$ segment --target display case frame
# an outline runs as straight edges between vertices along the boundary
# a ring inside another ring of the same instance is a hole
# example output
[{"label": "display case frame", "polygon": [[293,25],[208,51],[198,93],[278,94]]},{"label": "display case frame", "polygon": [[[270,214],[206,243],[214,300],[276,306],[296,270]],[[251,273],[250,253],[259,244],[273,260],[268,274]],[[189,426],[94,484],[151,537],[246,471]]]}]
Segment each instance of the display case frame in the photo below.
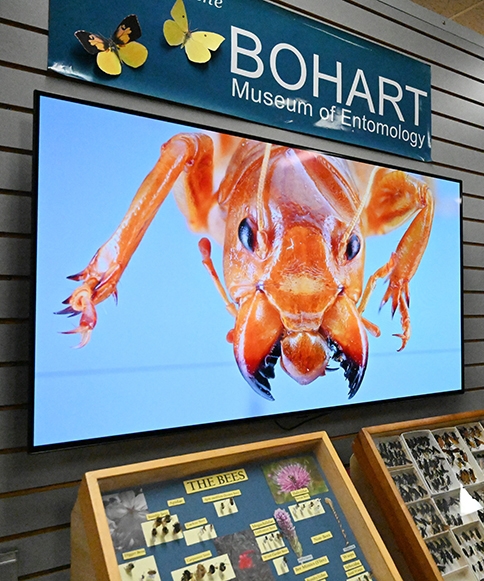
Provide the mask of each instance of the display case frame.
[{"label": "display case frame", "polygon": [[[72,514],[71,549],[72,547],[71,581],[120,581],[121,575],[106,516],[102,495],[117,490],[171,481],[180,481],[193,475],[202,475],[245,465],[265,463],[295,455],[312,454],[321,469],[368,564],[374,579],[382,581],[401,581],[401,577],[366,509],[357,493],[328,436],[324,431],[309,434],[259,442],[201,452],[90,472],[84,475]],[[306,575],[301,575],[301,580],[311,575],[311,571]]]},{"label": "display case frame", "polygon": [[[396,561],[402,560],[403,567],[418,581],[449,581],[455,578],[465,580],[470,579],[474,580],[473,576],[455,572],[440,572],[410,512],[408,504],[403,499],[391,474],[394,469],[387,466],[379,451],[377,443],[403,434],[421,432],[428,430],[433,432],[467,424],[477,423],[484,421],[484,410],[480,410],[367,427],[361,429],[353,444],[353,455],[351,461],[351,477],[368,508],[371,515]],[[478,485],[475,483],[457,488],[453,493],[458,494],[461,488],[472,490],[472,486]],[[447,493],[429,494],[430,498],[442,498]],[[400,565],[403,578],[407,578]],[[447,530],[452,530],[457,527],[449,526]]]}]

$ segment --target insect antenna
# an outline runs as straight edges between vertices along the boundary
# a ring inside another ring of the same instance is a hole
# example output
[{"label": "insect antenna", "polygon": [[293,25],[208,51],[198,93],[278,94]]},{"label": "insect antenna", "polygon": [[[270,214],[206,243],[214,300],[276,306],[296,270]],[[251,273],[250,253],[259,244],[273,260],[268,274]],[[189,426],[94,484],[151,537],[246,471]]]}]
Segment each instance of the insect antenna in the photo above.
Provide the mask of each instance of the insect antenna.
[{"label": "insect antenna", "polygon": [[361,200],[359,205],[341,240],[340,245],[339,257],[340,261],[343,257],[344,252],[345,253],[348,241],[355,227],[358,222],[371,194],[375,173],[377,168],[375,168],[372,173],[367,185],[365,193]]},{"label": "insect antenna", "polygon": [[270,157],[272,144],[266,142],[258,185],[256,206],[257,218],[257,252],[262,259],[267,255],[269,245],[268,244],[269,214],[265,204],[264,191]]}]

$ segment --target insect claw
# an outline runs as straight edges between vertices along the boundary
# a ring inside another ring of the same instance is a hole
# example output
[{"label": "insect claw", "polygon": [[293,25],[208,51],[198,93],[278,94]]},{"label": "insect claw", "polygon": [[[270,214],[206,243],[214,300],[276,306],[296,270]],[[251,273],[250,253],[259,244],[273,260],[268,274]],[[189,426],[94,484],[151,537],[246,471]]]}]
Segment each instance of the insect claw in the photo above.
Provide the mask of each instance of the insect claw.
[{"label": "insect claw", "polygon": [[408,339],[408,337],[404,334],[393,334],[393,336],[394,336],[401,339],[402,343],[402,344],[398,350],[396,351],[398,352],[402,351],[405,347],[407,343]]},{"label": "insect claw", "polygon": [[61,331],[61,334],[74,334],[79,333],[81,336],[81,340],[78,345],[76,345],[72,348],[78,349],[83,347],[90,341],[90,337],[92,329],[84,328],[81,325],[76,328],[71,330],[65,331]]},{"label": "insect claw", "polygon": [[344,374],[345,377],[348,381],[349,389],[348,398],[352,399],[359,389],[362,382],[365,374],[366,366],[361,366],[353,362],[347,361],[342,363],[342,366],[345,371]]},{"label": "insect claw", "polygon": [[78,281],[82,280],[84,275],[84,271],[82,271],[76,274],[67,276],[66,278],[70,280]]},{"label": "insect claw", "polygon": [[[63,309],[59,311],[53,313],[57,315],[65,315],[74,316],[78,314],[80,314],[70,306]],[[63,300],[63,304],[68,304],[68,300],[64,301]]]},{"label": "insect claw", "polygon": [[250,378],[250,381],[246,376],[246,379],[251,387],[257,394],[270,401],[274,401],[274,398],[271,393],[271,387],[268,379],[258,372],[254,377]]}]

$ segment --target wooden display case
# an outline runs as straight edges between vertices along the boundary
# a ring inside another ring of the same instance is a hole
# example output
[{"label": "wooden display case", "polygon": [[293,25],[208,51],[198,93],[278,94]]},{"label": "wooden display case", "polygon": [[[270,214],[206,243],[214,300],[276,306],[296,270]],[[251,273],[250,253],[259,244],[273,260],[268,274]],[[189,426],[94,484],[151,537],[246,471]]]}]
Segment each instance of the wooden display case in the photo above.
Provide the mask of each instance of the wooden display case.
[{"label": "wooden display case", "polygon": [[[331,443],[325,431],[198,453],[85,473],[72,515],[72,581],[183,581],[187,580],[222,581],[253,579],[259,581],[270,579],[317,581],[328,579],[349,579],[353,581],[401,581],[401,577]],[[145,497],[147,513],[139,518],[145,539],[144,546],[126,544],[124,553],[118,545],[127,539],[126,526],[118,536],[114,516],[122,494],[131,496],[124,509],[136,521],[142,493]],[[290,524],[282,522],[281,511]]]},{"label": "wooden display case", "polygon": [[[419,581],[479,581],[484,578],[484,533],[482,529],[483,512],[479,510],[484,496],[484,437],[481,445],[484,411],[469,412],[364,428],[358,434],[353,446],[354,454],[351,461],[351,477],[367,506],[404,578]],[[474,439],[467,442],[463,435],[471,434],[473,426],[481,431]],[[418,447],[424,441],[427,452],[423,453]],[[473,542],[470,549],[467,537]],[[398,562],[403,557],[403,568]]]}]

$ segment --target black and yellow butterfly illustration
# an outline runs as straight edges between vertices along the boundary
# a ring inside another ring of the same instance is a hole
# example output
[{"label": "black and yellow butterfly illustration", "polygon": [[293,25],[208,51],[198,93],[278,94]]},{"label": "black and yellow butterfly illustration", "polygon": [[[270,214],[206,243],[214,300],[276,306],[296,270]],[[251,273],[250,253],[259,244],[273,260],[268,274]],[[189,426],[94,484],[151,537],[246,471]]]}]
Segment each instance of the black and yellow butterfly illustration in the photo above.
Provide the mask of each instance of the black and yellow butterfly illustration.
[{"label": "black and yellow butterfly illustration", "polygon": [[137,68],[144,64],[148,55],[148,51],[145,46],[135,41],[141,36],[141,30],[137,15],[131,14],[124,19],[119,25],[111,38],[106,38],[101,35],[82,30],[75,31],[75,35],[88,53],[97,55],[96,60],[98,67],[104,72],[110,75],[119,75],[122,70],[122,62],[133,68]]},{"label": "black and yellow butterfly illustration", "polygon": [[209,61],[212,55],[210,51],[216,51],[226,38],[217,33],[204,31],[190,31],[189,29],[187,16],[183,0],[176,0],[176,1],[170,13],[173,19],[164,21],[163,31],[165,39],[170,46],[179,46],[185,49],[186,55],[191,62],[198,63],[204,63]]}]

